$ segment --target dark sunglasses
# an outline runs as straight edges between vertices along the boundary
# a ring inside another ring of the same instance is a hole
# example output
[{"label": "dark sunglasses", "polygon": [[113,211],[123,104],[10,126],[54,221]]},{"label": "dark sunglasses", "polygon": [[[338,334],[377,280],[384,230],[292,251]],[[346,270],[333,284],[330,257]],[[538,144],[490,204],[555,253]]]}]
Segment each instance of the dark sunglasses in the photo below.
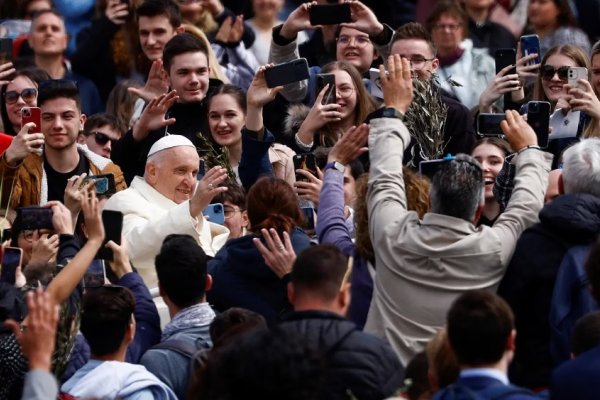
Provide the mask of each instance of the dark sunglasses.
[{"label": "dark sunglasses", "polygon": [[551,80],[557,72],[560,81],[568,81],[568,74],[569,66],[562,66],[558,68],[553,68],[555,67],[548,65],[544,65],[541,69],[540,73],[543,80]]},{"label": "dark sunglasses", "polygon": [[94,135],[94,138],[97,144],[102,146],[106,144],[110,141],[112,146],[117,140],[118,139],[112,139],[107,135],[104,133],[96,131],[92,132],[89,132],[86,136]]},{"label": "dark sunglasses", "polygon": [[37,98],[37,89],[33,88],[27,88],[20,92],[14,91],[8,91],[4,93],[5,101],[8,104],[13,104],[17,102],[20,96],[27,104],[33,101]]}]

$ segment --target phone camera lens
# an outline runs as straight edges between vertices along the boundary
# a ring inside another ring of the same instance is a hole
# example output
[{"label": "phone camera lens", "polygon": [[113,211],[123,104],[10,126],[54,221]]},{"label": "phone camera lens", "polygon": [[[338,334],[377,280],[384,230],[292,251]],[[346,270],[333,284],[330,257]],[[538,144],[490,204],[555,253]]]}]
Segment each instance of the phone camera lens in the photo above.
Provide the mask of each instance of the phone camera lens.
[{"label": "phone camera lens", "polygon": [[223,211],[221,206],[219,205],[217,206],[216,206],[214,210],[215,210],[216,213],[222,213]]},{"label": "phone camera lens", "polygon": [[532,112],[533,110],[534,112],[538,111],[538,105],[536,103],[532,103],[530,107]]}]

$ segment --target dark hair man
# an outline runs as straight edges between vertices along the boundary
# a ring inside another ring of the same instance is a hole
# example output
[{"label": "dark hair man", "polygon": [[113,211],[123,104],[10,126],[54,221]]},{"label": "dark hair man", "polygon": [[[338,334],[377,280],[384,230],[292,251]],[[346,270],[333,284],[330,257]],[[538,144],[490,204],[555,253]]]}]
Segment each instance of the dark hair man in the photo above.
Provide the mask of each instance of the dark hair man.
[{"label": "dark hair man", "polygon": [[154,143],[167,133],[182,135],[191,140],[199,148],[203,142],[196,135],[200,132],[209,132],[207,123],[205,99],[209,89],[209,79],[210,67],[208,61],[208,51],[204,43],[190,33],[182,33],[171,38],[164,47],[162,56],[163,63],[172,91],[167,94],[162,95],[150,102],[132,129],[118,142],[113,150],[113,158],[123,169],[127,181],[131,182],[136,175],[142,176],[148,152]]},{"label": "dark hair man", "polygon": [[120,139],[123,133],[119,128],[117,119],[112,114],[104,113],[91,115],[85,122],[83,131],[78,135],[78,143],[86,145],[89,150],[103,157],[110,159],[112,147],[113,143]]},{"label": "dark hair man", "polygon": [[89,115],[103,111],[105,108],[94,82],[78,74],[72,72],[69,64],[65,63],[64,56],[68,43],[68,37],[63,16],[54,10],[46,10],[36,13],[32,20],[31,27],[28,37],[28,42],[34,54],[34,62],[36,66],[46,71],[52,79],[64,79],[76,81],[79,87],[79,91],[81,98],[81,108],[84,114]]},{"label": "dark hair man", "polygon": [[284,332],[297,333],[305,338],[311,347],[322,354],[327,354],[328,362],[324,380],[324,386],[320,398],[348,398],[348,392],[359,399],[376,399],[385,398],[392,395],[402,383],[403,368],[390,346],[383,340],[359,330],[356,325],[344,318],[350,303],[350,286],[348,282],[352,265],[344,255],[333,245],[318,245],[307,249],[300,254],[294,263],[291,275],[291,283],[288,287],[288,297],[295,311],[285,317],[280,327]]},{"label": "dark hair man", "polygon": [[377,244],[376,260],[377,272],[375,277],[373,298],[364,330],[385,337],[400,356],[402,362],[406,362],[425,347],[426,343],[444,323],[444,319],[450,304],[461,294],[470,289],[496,289],[505,271],[520,233],[535,222],[543,201],[551,155],[539,150],[535,133],[518,113],[509,110],[501,126],[513,149],[517,151],[515,187],[507,207],[492,227],[475,227],[483,208],[484,181],[481,166],[473,158],[465,155],[441,163],[439,170],[433,177],[430,196],[431,210],[420,220],[416,213],[407,211],[402,166],[403,154],[411,139],[402,119],[412,100],[412,72],[409,60],[396,54],[388,59],[388,75],[381,77],[385,107],[374,112],[370,117],[369,147],[371,167],[367,200],[371,241]]},{"label": "dark hair man", "polygon": [[28,123],[30,132],[17,135],[0,159],[0,169],[3,179],[3,199],[10,200],[10,206],[14,208],[19,206],[42,205],[51,200],[64,201],[64,192],[69,178],[84,173],[91,175],[106,174],[110,173],[114,175],[117,190],[124,190],[126,186],[120,168],[107,159],[77,145],[77,137],[86,119],[80,108],[81,101],[77,84],[72,81],[50,80],[40,83],[37,105],[41,108],[41,127],[36,127],[33,122]]},{"label": "dark hair man", "polygon": [[[429,81],[439,68],[440,63],[437,57],[437,50],[429,32],[420,23],[412,22],[404,25],[397,29],[388,47],[376,47],[384,58],[391,54],[397,54],[410,60],[411,70],[417,78],[423,81]],[[473,129],[473,122],[470,111],[450,94],[440,89],[441,100],[448,108],[446,119],[444,125],[444,139],[447,143],[444,153],[456,154],[470,152],[475,142],[475,133]],[[410,154],[410,147],[405,153],[405,164],[408,160]],[[420,159],[412,159],[413,164],[418,165]]]},{"label": "dark hair man", "polygon": [[160,252],[156,257],[155,264],[159,282],[160,293],[168,307],[171,320],[164,328],[160,344],[146,352],[139,362],[170,387],[180,399],[186,398],[190,374],[189,359],[193,355],[191,351],[188,358],[179,351],[169,346],[177,346],[178,341],[187,343],[192,350],[209,349],[212,345],[209,330],[210,325],[215,317],[215,313],[206,301],[206,292],[212,286],[212,279],[207,272],[207,264],[208,258],[202,249],[190,235],[169,235],[165,239]]},{"label": "dark hair man", "polygon": [[498,296],[486,291],[480,290],[465,293],[456,299],[448,312],[447,321],[448,339],[451,346],[461,367],[461,371],[457,382],[439,392],[434,398],[438,400],[453,400],[461,398],[470,398],[475,391],[477,398],[488,399],[525,400],[538,398],[526,390],[509,384],[507,375],[508,367],[514,354],[516,332],[514,328],[514,317],[508,305]]},{"label": "dark hair man", "polygon": [[135,332],[135,321],[133,317],[135,306],[135,300],[129,289],[118,286],[104,286],[88,291],[83,300],[81,323],[81,332],[90,346],[91,354],[90,360],[71,377],[60,389],[64,392],[78,398],[122,398],[126,399],[135,396],[149,396],[155,399],[163,399],[167,400],[176,399],[175,395],[166,385],[140,365],[124,362],[128,345],[132,342]]}]

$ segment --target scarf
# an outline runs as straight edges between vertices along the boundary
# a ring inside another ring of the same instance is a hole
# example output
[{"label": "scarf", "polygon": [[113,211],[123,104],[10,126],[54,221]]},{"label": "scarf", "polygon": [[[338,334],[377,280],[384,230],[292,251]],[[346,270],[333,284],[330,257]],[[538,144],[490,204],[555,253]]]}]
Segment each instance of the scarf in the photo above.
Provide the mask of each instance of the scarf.
[{"label": "scarf", "polygon": [[215,313],[207,302],[203,302],[186,308],[178,312],[175,316],[164,328],[161,338],[161,342],[165,341],[172,335],[182,330],[194,327],[209,325],[215,317]]},{"label": "scarf", "polygon": [[459,47],[451,53],[442,57],[443,56],[439,56],[440,66],[444,67],[453,65],[455,63],[461,58],[464,52],[465,51],[461,48]]}]

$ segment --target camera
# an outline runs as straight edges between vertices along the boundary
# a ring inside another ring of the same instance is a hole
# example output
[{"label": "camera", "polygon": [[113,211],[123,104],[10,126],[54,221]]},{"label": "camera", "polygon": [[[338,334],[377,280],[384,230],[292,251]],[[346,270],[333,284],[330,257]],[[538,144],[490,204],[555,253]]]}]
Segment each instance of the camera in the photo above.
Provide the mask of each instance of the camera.
[{"label": "camera", "polygon": [[22,117],[29,118],[31,118],[32,114],[31,113],[31,109],[29,108],[23,108],[22,111]]},{"label": "camera", "polygon": [[531,102],[529,105],[529,109],[533,112],[538,112],[539,108],[539,107],[538,103],[534,102]]}]

